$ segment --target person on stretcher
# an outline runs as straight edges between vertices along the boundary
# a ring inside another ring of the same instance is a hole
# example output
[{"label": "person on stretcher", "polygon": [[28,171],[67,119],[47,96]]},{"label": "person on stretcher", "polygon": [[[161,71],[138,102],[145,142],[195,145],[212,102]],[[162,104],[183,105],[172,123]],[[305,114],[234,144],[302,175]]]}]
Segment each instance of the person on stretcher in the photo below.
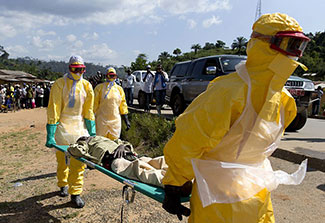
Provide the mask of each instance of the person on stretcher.
[{"label": "person on stretcher", "polygon": [[105,168],[127,178],[135,180],[160,187],[163,187],[162,180],[168,167],[163,156],[160,156],[155,158],[145,157],[146,156],[140,157],[134,152],[133,147],[129,142],[120,140],[120,139],[113,140],[100,136],[83,136],[78,139],[76,143],[72,144],[68,147],[68,152],[72,157],[78,158],[82,157],[97,164],[101,165]]}]

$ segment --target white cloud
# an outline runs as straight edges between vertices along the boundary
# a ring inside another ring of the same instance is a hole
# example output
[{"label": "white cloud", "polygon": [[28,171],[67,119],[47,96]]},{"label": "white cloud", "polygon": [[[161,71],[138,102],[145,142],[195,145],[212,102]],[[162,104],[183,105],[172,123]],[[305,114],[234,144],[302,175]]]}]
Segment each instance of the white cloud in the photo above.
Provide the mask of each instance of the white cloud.
[{"label": "white cloud", "polygon": [[188,25],[190,29],[191,29],[195,28],[197,24],[193,19],[188,19],[190,20],[187,20]]},{"label": "white cloud", "polygon": [[50,36],[54,36],[57,34],[53,31],[49,31],[47,32],[41,29],[40,29],[38,30],[37,30],[36,34],[40,36],[48,36],[46,35]]},{"label": "white cloud", "polygon": [[[136,22],[153,23],[158,23],[171,14],[178,15],[193,13],[202,13],[211,12],[217,10],[228,10],[231,8],[229,0],[160,0],[156,1],[148,0],[113,0],[105,1],[101,0],[85,1],[78,1],[76,5],[76,0],[55,1],[23,0],[17,0],[13,1],[2,1],[0,8],[0,16],[4,21],[0,21],[0,25],[8,24],[14,27],[22,27],[26,30],[38,27],[45,24],[60,25],[91,23],[107,25],[110,24],[117,24],[125,22],[130,23]],[[73,10],[68,6],[73,5]]]},{"label": "white cloud", "polygon": [[113,0],[113,5],[107,4],[103,7],[102,5],[101,8],[102,10],[92,14],[86,17],[78,22],[94,23],[106,25],[109,24],[118,24],[124,22],[130,23],[143,21],[148,22],[158,22],[162,19],[154,13],[157,8],[157,2],[148,0],[139,0],[135,1],[121,0]]},{"label": "white cloud", "polygon": [[212,18],[207,19],[202,22],[203,27],[206,28],[207,28],[213,25],[217,25],[223,22],[222,21],[219,17],[212,16]]},{"label": "white cloud", "polygon": [[28,51],[24,46],[20,45],[12,45],[14,46],[10,46],[6,47],[6,51],[11,55],[15,55],[15,56],[24,54],[28,52]]},{"label": "white cloud", "polygon": [[47,24],[52,24],[53,22],[53,16],[49,15],[42,15],[41,13],[37,14],[34,14],[23,11],[12,11],[3,9],[3,7],[0,7],[0,24],[3,25],[7,24],[16,27],[20,28],[20,31],[24,31],[39,27],[42,25]]},{"label": "white cloud", "polygon": [[176,0],[178,1],[172,0],[160,0],[159,2],[159,6],[169,12],[173,14],[177,14],[196,13],[209,12],[217,10],[229,10],[231,7],[229,3],[229,0]]},{"label": "white cloud", "polygon": [[77,40],[74,44],[75,47],[80,48],[83,46],[83,42],[81,40]]},{"label": "white cloud", "polygon": [[99,34],[95,32],[91,33],[85,33],[81,36],[85,39],[88,40],[97,40],[99,38]]},{"label": "white cloud", "polygon": [[55,44],[54,40],[48,40],[50,39],[42,40],[40,36],[35,36],[33,37],[32,38],[32,42],[31,40],[32,45],[38,48],[39,48],[40,51],[49,51],[54,48]]},{"label": "white cloud", "polygon": [[66,36],[66,38],[68,42],[72,42],[76,41],[77,37],[75,35],[71,34],[70,34]]},{"label": "white cloud", "polygon": [[114,50],[110,49],[106,43],[101,43],[103,44],[99,44],[93,45],[89,48],[88,49],[84,49],[76,50],[71,53],[76,54],[78,54],[82,56],[86,62],[100,62],[104,64],[111,64],[108,62],[112,59],[117,57],[117,54]]},{"label": "white cloud", "polygon": [[82,41],[77,39],[77,38],[74,34],[70,34],[66,36],[66,39],[68,43],[68,48],[71,49],[79,48],[83,47],[83,43]]},{"label": "white cloud", "polygon": [[154,30],[155,31],[149,31],[146,33],[150,35],[157,36],[158,35],[158,31]]},{"label": "white cloud", "polygon": [[1,22],[0,23],[0,39],[11,38],[9,37],[14,37],[17,33],[16,29],[12,26],[7,24],[5,24]]}]

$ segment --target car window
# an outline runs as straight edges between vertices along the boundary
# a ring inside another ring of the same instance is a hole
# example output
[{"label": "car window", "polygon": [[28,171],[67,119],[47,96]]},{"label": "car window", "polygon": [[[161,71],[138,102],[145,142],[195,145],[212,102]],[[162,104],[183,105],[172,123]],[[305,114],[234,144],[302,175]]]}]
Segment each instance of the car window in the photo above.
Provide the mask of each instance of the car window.
[{"label": "car window", "polygon": [[217,60],[217,58],[212,58],[214,59],[210,58],[212,59],[207,59],[203,70],[203,74],[206,75],[207,75],[206,73],[206,69],[207,67],[211,67],[212,66],[218,68],[216,69],[220,68],[219,64]]},{"label": "car window", "polygon": [[141,79],[142,77],[142,81],[143,80],[147,72],[145,71],[146,72],[141,72],[142,74]]},{"label": "car window", "polygon": [[205,60],[198,60],[200,61],[196,61],[194,65],[193,72],[192,70],[192,75],[199,76],[197,75],[202,75],[205,63]]},{"label": "car window", "polygon": [[188,68],[189,63],[183,63],[185,64],[181,64],[180,67],[179,74],[176,76],[185,76]]},{"label": "car window", "polygon": [[231,58],[223,57],[225,58],[221,58],[221,62],[224,72],[234,72],[235,70],[235,66],[242,61],[243,61],[247,60],[243,58]]},{"label": "car window", "polygon": [[171,74],[171,76],[178,76],[179,74],[180,69],[180,65],[179,64],[175,65],[175,66]]},{"label": "car window", "polygon": [[139,72],[135,72],[136,81],[139,82],[141,81],[141,73]]},{"label": "car window", "polygon": [[177,66],[175,64],[170,72],[170,76],[175,76],[176,75],[174,71]]},{"label": "car window", "polygon": [[195,63],[190,63],[190,65],[188,69],[187,76],[191,76],[193,72],[193,70]]}]

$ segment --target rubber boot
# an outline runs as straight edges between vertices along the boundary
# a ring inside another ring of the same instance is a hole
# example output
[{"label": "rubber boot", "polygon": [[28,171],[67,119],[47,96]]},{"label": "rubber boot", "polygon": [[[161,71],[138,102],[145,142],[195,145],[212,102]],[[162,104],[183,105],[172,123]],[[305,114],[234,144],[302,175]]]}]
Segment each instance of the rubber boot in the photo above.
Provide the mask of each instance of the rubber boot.
[{"label": "rubber boot", "polygon": [[85,202],[81,199],[80,195],[71,195],[71,201],[75,206],[77,208],[83,208],[85,204]]},{"label": "rubber boot", "polygon": [[68,187],[66,186],[64,187],[60,187],[59,197],[60,195],[60,197],[64,197],[68,196]]}]

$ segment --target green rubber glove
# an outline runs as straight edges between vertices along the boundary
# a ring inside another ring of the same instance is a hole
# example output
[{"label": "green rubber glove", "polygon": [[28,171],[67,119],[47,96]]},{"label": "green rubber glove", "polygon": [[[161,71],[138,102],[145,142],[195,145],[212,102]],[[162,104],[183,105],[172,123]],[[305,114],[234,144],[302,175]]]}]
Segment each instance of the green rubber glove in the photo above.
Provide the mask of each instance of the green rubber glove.
[{"label": "green rubber glove", "polygon": [[54,146],[56,144],[55,137],[55,133],[57,128],[57,124],[48,124],[46,125],[47,135],[47,140],[45,146],[50,148]]},{"label": "green rubber glove", "polygon": [[85,120],[86,127],[90,136],[96,136],[96,125],[94,120],[83,119]]}]

